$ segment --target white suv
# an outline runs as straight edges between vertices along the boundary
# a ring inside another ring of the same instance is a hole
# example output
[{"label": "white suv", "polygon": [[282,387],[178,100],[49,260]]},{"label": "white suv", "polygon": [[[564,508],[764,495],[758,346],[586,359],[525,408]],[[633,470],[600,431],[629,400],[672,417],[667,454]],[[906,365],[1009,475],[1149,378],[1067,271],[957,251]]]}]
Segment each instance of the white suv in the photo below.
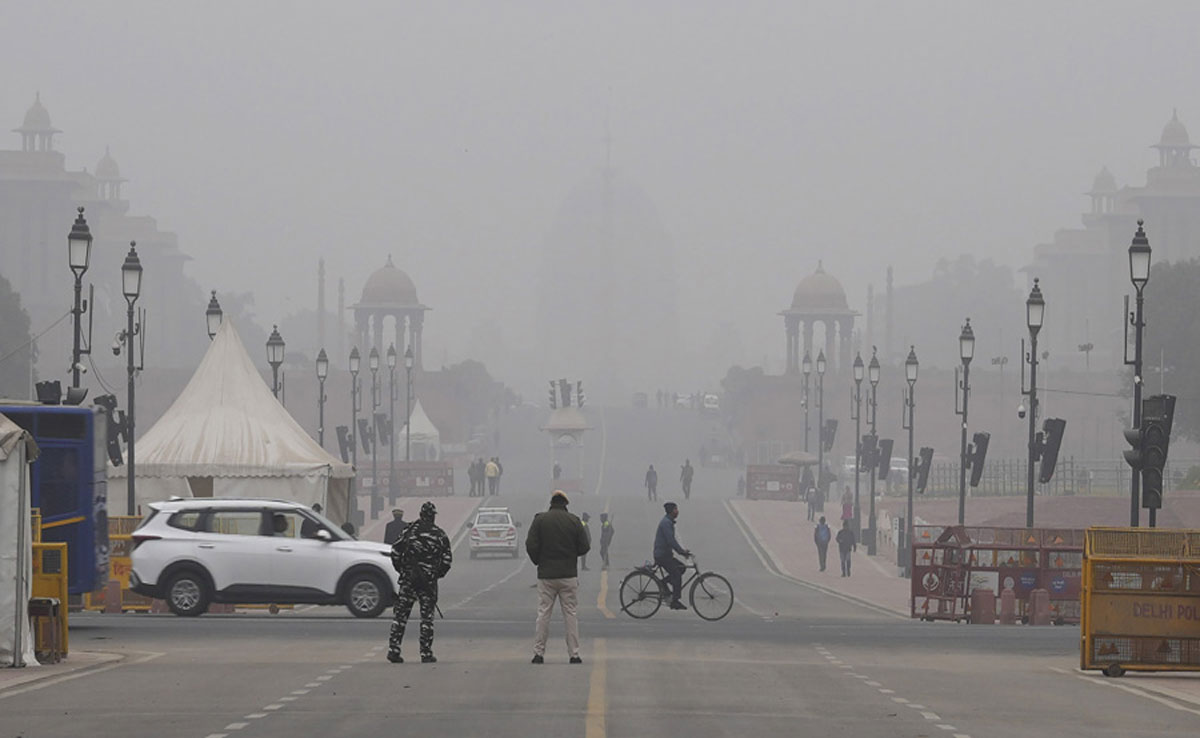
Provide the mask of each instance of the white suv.
[{"label": "white suv", "polygon": [[131,588],[140,594],[165,600],[172,612],[183,617],[204,614],[210,602],[252,604],[344,604],[355,617],[377,617],[397,593],[388,545],[354,540],[332,522],[307,507],[290,501],[237,498],[190,498],[149,504],[150,512],[133,534]]},{"label": "white suv", "polygon": [[508,554],[513,558],[518,558],[517,529],[519,522],[514,522],[507,507],[480,507],[469,532],[470,557],[474,560],[480,553],[495,552]]}]

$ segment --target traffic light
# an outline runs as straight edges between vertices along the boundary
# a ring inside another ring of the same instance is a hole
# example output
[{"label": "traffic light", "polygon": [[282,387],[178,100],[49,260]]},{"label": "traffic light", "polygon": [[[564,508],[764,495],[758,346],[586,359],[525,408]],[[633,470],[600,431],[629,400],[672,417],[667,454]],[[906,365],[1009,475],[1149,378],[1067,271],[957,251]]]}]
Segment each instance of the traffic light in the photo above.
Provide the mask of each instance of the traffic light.
[{"label": "traffic light", "polygon": [[350,433],[349,427],[344,425],[340,425],[336,427],[336,431],[340,453],[343,463],[349,463],[350,461],[354,440]]},{"label": "traffic light", "polygon": [[869,471],[873,470],[878,451],[877,443],[878,439],[876,435],[872,434],[866,434],[862,436],[860,448],[860,471]]},{"label": "traffic light", "polygon": [[1066,421],[1058,418],[1049,418],[1043,423],[1044,440],[1040,450],[1041,460],[1039,475],[1039,482],[1046,485],[1051,479],[1055,469],[1057,458],[1065,432]]},{"label": "traffic light", "polygon": [[364,453],[370,453],[371,449],[371,445],[374,441],[374,436],[373,431],[367,418],[358,418],[358,424],[359,436]]},{"label": "traffic light", "polygon": [[557,409],[557,395],[556,382],[552,380],[549,383],[549,405],[552,410]]},{"label": "traffic light", "polygon": [[916,465],[916,470],[910,470],[910,473],[916,473],[914,484],[915,491],[923,494],[927,487],[934,451],[932,447],[922,447],[919,452],[919,457],[912,462]]},{"label": "traffic light", "polygon": [[878,448],[877,455],[875,460],[877,465],[878,475],[878,480],[886,480],[890,471],[892,451],[894,443],[893,439],[885,439],[878,440]]},{"label": "traffic light", "polygon": [[1123,434],[1127,443],[1132,447],[1123,452],[1123,456],[1126,461],[1137,474],[1144,466],[1143,458],[1142,440],[1143,436],[1141,429],[1137,428],[1124,429]]},{"label": "traffic light", "polygon": [[1142,432],[1142,507],[1156,509],[1162,507],[1163,487],[1163,478],[1173,421],[1174,406],[1176,398],[1171,395],[1155,395],[1143,400],[1141,424]]},{"label": "traffic light", "polygon": [[375,433],[383,443],[390,443],[392,428],[387,414],[380,412],[374,413]]},{"label": "traffic light", "polygon": [[572,387],[567,379],[564,378],[559,380],[559,385],[561,393],[562,404],[563,408],[571,406],[571,401]]},{"label": "traffic light", "polygon": [[970,487],[978,487],[981,480],[991,434],[984,432],[974,433],[973,443],[968,449],[967,464],[971,471],[970,478]]},{"label": "traffic light", "polygon": [[582,385],[582,381],[580,380],[576,382],[576,387],[577,405],[579,408],[583,408],[585,404],[585,397]]},{"label": "traffic light", "polygon": [[837,419],[826,419],[821,431],[821,440],[825,452],[831,452],[833,447],[834,442],[838,425]]}]

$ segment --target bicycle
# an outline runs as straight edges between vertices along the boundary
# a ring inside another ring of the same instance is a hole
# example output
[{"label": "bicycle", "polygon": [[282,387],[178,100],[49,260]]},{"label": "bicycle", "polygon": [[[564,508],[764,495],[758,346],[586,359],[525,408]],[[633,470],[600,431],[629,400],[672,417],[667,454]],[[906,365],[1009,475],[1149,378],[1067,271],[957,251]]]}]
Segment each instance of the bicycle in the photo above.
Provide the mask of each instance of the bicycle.
[{"label": "bicycle", "polygon": [[[665,571],[659,564],[648,562],[626,575],[622,581],[619,593],[621,610],[636,619],[646,619],[654,615],[671,595],[671,590],[666,582]],[[692,572],[683,581],[681,591],[690,586],[688,597],[692,608],[703,620],[716,621],[723,618],[731,611],[734,597],[732,587],[726,578],[714,572],[701,572],[694,556],[684,570]]]}]

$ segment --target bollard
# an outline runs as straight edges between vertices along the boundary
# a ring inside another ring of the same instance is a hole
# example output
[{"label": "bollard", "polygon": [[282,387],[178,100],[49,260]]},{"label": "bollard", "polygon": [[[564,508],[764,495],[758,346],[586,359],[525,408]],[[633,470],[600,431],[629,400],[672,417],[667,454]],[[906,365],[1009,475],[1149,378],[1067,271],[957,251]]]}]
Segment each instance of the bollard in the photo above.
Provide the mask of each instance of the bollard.
[{"label": "bollard", "polygon": [[1030,613],[1028,622],[1032,625],[1051,625],[1051,614],[1049,592],[1045,589],[1035,589],[1030,592],[1029,607]]},{"label": "bollard", "polygon": [[994,590],[979,588],[972,591],[971,596],[971,603],[970,624],[994,624],[996,620],[996,598]]},{"label": "bollard", "polygon": [[104,613],[109,614],[120,614],[123,612],[122,591],[120,580],[109,580],[105,588],[105,602]]},{"label": "bollard", "polygon": [[1011,625],[1016,623],[1016,599],[1014,591],[1010,588],[1006,588],[1002,590],[1000,597],[999,622],[1005,625]]}]

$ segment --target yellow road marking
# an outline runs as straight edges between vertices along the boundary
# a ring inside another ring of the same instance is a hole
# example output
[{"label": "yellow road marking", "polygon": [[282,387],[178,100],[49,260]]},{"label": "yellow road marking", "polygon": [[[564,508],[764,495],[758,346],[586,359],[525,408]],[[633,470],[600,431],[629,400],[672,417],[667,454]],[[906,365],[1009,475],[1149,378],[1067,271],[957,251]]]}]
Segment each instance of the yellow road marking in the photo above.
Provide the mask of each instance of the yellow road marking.
[{"label": "yellow road marking", "polygon": [[593,667],[591,672],[585,731],[585,738],[606,738],[606,715],[607,707],[606,684],[606,639],[597,637],[593,645]]},{"label": "yellow road marking", "polygon": [[608,592],[608,570],[602,570],[601,575],[601,582],[597,602],[597,607],[607,619],[615,619],[616,615],[608,609],[606,603]]},{"label": "yellow road marking", "polygon": [[43,530],[82,522],[86,520],[86,516],[78,516],[70,518],[42,524],[41,527]]}]

